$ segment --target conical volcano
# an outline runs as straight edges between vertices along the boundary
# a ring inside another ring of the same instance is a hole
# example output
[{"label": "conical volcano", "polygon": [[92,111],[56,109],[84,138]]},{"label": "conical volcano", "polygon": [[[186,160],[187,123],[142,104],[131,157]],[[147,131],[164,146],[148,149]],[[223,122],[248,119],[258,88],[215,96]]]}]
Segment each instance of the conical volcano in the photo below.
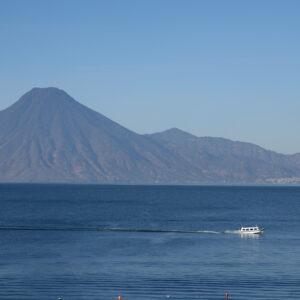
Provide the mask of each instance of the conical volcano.
[{"label": "conical volcano", "polygon": [[285,155],[266,150],[253,144],[231,141],[227,139],[195,136],[175,128],[159,133],[147,135],[141,135],[129,130],[104,116],[86,107],[75,100],[65,92],[56,88],[34,88],[19,99],[15,104],[0,112],[0,182],[49,182],[114,183],[287,183],[300,182],[300,167],[299,154],[293,155]]},{"label": "conical volcano", "polygon": [[176,178],[176,168],[180,170],[179,162],[161,146],[146,137],[135,133],[125,128],[102,115],[80,104],[63,91],[56,88],[34,88],[23,96],[13,105],[0,113],[0,181],[29,182],[145,182],[166,182],[171,178]]}]

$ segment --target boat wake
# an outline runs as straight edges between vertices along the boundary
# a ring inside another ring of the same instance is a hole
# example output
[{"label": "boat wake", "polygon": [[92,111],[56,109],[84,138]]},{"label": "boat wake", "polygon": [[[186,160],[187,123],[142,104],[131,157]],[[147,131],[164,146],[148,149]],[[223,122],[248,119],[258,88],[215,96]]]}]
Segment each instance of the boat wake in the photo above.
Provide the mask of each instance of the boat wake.
[{"label": "boat wake", "polygon": [[224,232],[218,231],[200,230],[194,231],[196,230],[176,230],[154,229],[132,228],[119,228],[97,227],[49,227],[27,226],[0,226],[0,230],[13,230],[18,231],[16,230],[25,231],[106,231],[129,232],[137,232],[170,233],[199,233],[216,234],[225,233],[225,230]]},{"label": "boat wake", "polygon": [[98,227],[50,227],[28,226],[0,226],[0,230],[21,231],[93,231],[110,232],[131,232],[166,233],[181,233],[204,234],[240,234],[240,230],[211,231],[213,230],[178,230],[158,229],[154,229],[132,228],[120,228]]},{"label": "boat wake", "polygon": [[231,234],[240,234],[240,230],[228,230],[224,231],[224,233]]}]

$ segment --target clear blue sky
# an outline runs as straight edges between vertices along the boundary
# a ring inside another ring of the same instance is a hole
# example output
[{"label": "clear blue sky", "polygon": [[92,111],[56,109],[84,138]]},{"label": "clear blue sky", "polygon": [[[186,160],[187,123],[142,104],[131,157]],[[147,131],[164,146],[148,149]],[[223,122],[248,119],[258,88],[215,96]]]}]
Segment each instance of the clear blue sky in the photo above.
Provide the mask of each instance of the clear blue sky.
[{"label": "clear blue sky", "polygon": [[286,0],[279,1],[273,0],[218,0],[159,0],[105,0],[58,0],[0,0],[0,110],[6,108],[32,87],[54,86],[65,90],[77,100],[138,133],[149,133],[177,127],[199,136],[218,136],[258,144],[265,148],[284,153],[300,153],[300,1]]}]

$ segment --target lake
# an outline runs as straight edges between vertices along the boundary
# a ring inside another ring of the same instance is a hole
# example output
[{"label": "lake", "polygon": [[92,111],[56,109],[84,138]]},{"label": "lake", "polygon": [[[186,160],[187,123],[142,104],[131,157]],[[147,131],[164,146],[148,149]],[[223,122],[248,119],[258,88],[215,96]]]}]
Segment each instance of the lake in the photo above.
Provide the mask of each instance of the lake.
[{"label": "lake", "polygon": [[[229,299],[300,299],[300,187],[228,186],[163,186],[28,184],[0,184],[0,239],[0,299],[6,300],[10,299],[53,300],[61,296],[63,300],[103,300],[116,299],[121,294],[124,300],[189,299],[224,299],[225,293],[229,293]],[[257,225],[266,228],[265,234],[250,236],[220,232],[237,230],[240,226]],[[126,231],[107,231],[111,229],[126,229]],[[214,231],[217,233],[206,233],[200,231]]]}]

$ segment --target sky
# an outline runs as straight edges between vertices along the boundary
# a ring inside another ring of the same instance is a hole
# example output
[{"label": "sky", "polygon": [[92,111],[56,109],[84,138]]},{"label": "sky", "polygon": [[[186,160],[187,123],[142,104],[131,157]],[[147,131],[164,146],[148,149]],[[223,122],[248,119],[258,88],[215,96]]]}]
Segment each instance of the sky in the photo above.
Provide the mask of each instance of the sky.
[{"label": "sky", "polygon": [[0,110],[7,108],[33,87],[57,87],[64,90],[78,101],[132,130],[140,134],[157,132],[176,127],[199,136],[222,137],[256,144],[268,149],[287,154],[300,152],[300,1],[296,0],[150,0],[0,0]]}]

